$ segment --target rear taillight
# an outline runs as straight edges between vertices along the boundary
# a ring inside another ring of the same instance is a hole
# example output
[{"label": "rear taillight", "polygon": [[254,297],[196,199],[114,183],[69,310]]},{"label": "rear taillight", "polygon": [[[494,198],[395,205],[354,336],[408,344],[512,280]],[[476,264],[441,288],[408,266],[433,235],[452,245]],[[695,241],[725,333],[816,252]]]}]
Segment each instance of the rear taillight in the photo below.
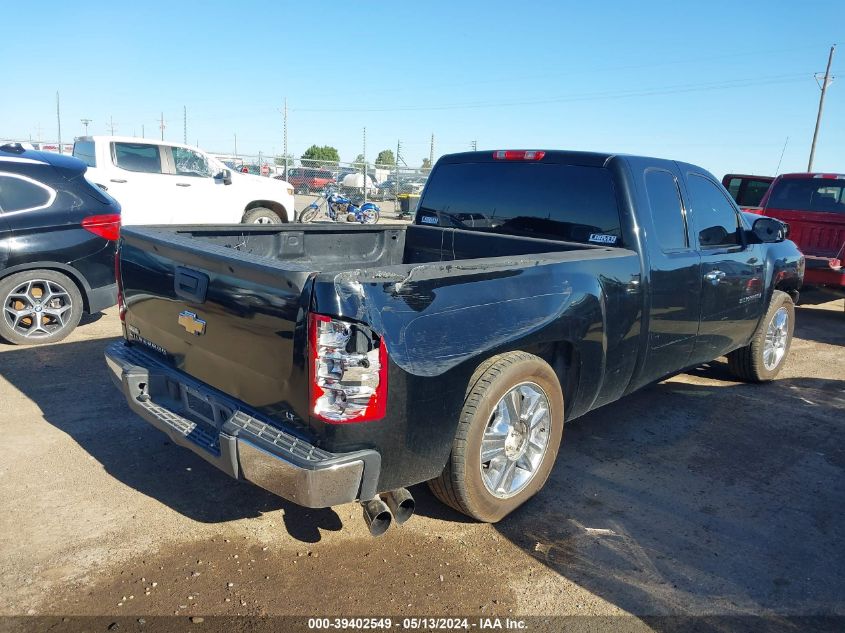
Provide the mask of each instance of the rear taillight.
[{"label": "rear taillight", "polygon": [[81,223],[82,227],[92,233],[108,240],[114,241],[119,238],[121,222],[121,216],[118,214],[103,214],[99,215],[86,216]]},{"label": "rear taillight", "polygon": [[119,317],[122,322],[125,321],[126,308],[124,300],[120,256],[120,249],[118,248],[115,254],[114,265],[115,276],[117,288],[117,303],[119,310]]},{"label": "rear taillight", "polygon": [[499,160],[541,160],[545,155],[545,151],[533,150],[498,150],[493,153],[493,158]]},{"label": "rear taillight", "polygon": [[386,412],[388,356],[384,342],[362,326],[312,313],[309,317],[309,336],[310,402],[312,415],[328,423],[337,424],[367,422],[383,418]]}]

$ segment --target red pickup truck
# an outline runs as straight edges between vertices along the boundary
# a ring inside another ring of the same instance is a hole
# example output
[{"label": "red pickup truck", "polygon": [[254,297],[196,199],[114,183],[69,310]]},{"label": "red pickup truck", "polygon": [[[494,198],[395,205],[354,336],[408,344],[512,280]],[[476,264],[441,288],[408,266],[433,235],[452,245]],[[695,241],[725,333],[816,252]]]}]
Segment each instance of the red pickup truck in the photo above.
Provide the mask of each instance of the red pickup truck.
[{"label": "red pickup truck", "polygon": [[775,178],[770,176],[766,176],[739,174],[727,174],[722,178],[722,183],[743,211],[758,212],[761,201],[771,184]]},{"label": "red pickup truck", "polygon": [[829,286],[845,291],[845,269],[842,264],[845,257],[845,174],[819,173],[794,173],[780,175],[774,181],[762,199],[759,213],[785,221],[790,227],[789,237],[800,248],[806,259],[805,284]]}]

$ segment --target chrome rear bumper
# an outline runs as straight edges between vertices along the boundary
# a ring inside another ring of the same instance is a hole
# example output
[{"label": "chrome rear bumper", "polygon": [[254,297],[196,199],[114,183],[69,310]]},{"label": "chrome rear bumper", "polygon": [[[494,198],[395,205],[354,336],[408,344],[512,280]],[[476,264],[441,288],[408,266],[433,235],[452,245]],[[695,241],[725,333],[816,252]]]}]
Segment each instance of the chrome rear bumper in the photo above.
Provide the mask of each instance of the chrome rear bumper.
[{"label": "chrome rear bumper", "polygon": [[286,499],[307,507],[320,508],[375,497],[381,457],[373,449],[337,454],[322,450],[285,430],[240,402],[174,369],[138,347],[119,341],[106,348],[105,358],[114,382],[123,392],[131,409],[148,422],[168,435],[175,444],[185,447],[233,477],[247,480]]}]

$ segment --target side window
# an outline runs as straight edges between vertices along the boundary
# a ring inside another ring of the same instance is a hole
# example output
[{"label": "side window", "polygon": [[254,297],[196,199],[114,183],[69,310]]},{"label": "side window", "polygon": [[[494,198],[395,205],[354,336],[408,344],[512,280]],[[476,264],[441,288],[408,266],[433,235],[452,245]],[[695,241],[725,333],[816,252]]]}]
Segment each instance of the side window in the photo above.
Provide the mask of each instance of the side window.
[{"label": "side window", "polygon": [[696,174],[689,174],[688,184],[692,200],[692,207],[696,226],[698,230],[698,237],[699,245],[703,248],[730,247],[742,244],[739,228],[739,216],[720,188],[707,178]]},{"label": "side window", "polygon": [[734,200],[739,201],[740,190],[742,183],[742,178],[730,178],[727,188],[730,194]]},{"label": "side window", "polygon": [[189,149],[177,147],[171,147],[176,173],[178,175],[196,177],[211,177],[211,172],[206,157],[199,153]]},{"label": "side window", "polygon": [[83,161],[88,167],[96,167],[96,161],[94,143],[93,141],[80,141],[75,141],[73,148],[73,156]]},{"label": "side window", "polygon": [[9,212],[27,210],[48,206],[54,197],[54,191],[26,179],[8,175],[0,174],[0,211]]},{"label": "side window", "polygon": [[647,171],[645,175],[646,189],[652,218],[656,233],[656,238],[662,250],[667,251],[688,248],[688,242],[685,213],[682,204],[676,179],[669,171],[651,169]]},{"label": "side window", "polygon": [[130,171],[149,173],[162,173],[161,164],[161,151],[159,145],[122,142],[112,143],[113,157],[115,165],[123,169]]}]

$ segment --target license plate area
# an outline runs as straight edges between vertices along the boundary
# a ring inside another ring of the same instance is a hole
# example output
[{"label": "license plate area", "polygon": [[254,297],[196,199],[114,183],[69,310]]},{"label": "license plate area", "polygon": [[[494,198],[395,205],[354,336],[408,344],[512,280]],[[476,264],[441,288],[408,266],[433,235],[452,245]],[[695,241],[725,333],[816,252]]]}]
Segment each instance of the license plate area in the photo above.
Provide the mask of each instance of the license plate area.
[{"label": "license plate area", "polygon": [[186,435],[188,439],[215,455],[220,455],[219,436],[219,430],[227,419],[232,416],[232,411],[208,398],[187,386],[180,384],[179,388],[181,401],[184,408],[194,426]]}]

